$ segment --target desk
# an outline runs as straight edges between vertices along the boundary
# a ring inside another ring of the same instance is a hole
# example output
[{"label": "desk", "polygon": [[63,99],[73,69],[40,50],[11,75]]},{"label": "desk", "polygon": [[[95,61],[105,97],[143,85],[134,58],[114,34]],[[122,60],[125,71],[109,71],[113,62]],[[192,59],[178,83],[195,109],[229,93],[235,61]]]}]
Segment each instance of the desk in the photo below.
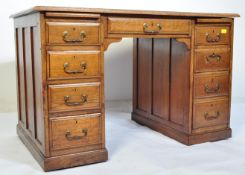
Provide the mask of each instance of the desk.
[{"label": "desk", "polygon": [[192,13],[96,9],[53,7],[36,7],[13,15],[15,28],[18,96],[19,121],[17,127],[18,134],[45,171],[70,167],[99,162],[106,161],[108,156],[105,144],[104,69],[104,54],[110,43],[117,42],[124,37],[134,38],[133,71],[133,104],[132,119],[187,145],[219,140],[231,137],[231,130],[229,126],[231,96],[232,58],[233,34],[234,17],[240,17],[236,14]]}]

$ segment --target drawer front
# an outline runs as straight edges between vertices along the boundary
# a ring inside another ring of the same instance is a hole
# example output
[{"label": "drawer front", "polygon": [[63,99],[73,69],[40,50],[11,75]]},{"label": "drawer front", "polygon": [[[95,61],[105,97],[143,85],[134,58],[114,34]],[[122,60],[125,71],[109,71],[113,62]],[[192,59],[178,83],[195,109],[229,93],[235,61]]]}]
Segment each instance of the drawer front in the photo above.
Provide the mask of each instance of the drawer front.
[{"label": "drawer front", "polygon": [[202,102],[196,102],[194,103],[193,120],[193,129],[197,129],[205,127],[209,127],[217,125],[223,125],[228,124],[229,120],[229,104],[228,97],[227,99],[217,100],[213,100]]},{"label": "drawer front", "polygon": [[85,77],[94,76],[99,76],[100,74],[99,64],[100,52],[98,51],[83,51],[75,52],[69,51],[65,52],[54,51],[50,51],[49,53],[48,51],[49,72],[49,78],[52,79],[73,78]]},{"label": "drawer front", "polygon": [[197,49],[195,52],[195,72],[213,71],[222,70],[229,70],[230,64],[230,49],[228,48],[213,48],[208,49]]},{"label": "drawer front", "polygon": [[57,119],[51,119],[50,121],[51,133],[51,149],[53,150],[57,150],[73,148],[80,147],[89,146],[99,144],[101,143],[101,118],[100,114],[93,114],[89,115],[75,116],[69,117],[65,117]]},{"label": "drawer front", "polygon": [[99,32],[100,27],[99,23],[87,23],[57,22],[47,22],[47,30],[48,36],[47,40],[49,44],[76,44],[81,45],[85,44],[96,45],[100,43]]},{"label": "drawer front", "polygon": [[112,34],[115,33],[128,34],[126,33],[133,34],[131,33],[140,34],[189,34],[190,32],[190,20],[180,19],[157,19],[137,18],[125,18],[113,17],[109,17],[108,20],[108,32]]},{"label": "drawer front", "polygon": [[217,96],[228,95],[229,91],[229,73],[227,72],[223,73],[219,73],[201,74],[196,74],[194,80],[194,96],[195,98],[212,97]]},{"label": "drawer front", "polygon": [[75,84],[55,85],[50,85],[49,88],[49,112],[58,112],[69,111],[78,110],[95,109],[99,109],[100,107],[100,83],[95,82],[97,83],[87,83]]},{"label": "drawer front", "polygon": [[195,39],[196,37],[196,45],[226,45],[230,44],[230,27],[228,26],[200,26],[196,27],[196,34]]}]

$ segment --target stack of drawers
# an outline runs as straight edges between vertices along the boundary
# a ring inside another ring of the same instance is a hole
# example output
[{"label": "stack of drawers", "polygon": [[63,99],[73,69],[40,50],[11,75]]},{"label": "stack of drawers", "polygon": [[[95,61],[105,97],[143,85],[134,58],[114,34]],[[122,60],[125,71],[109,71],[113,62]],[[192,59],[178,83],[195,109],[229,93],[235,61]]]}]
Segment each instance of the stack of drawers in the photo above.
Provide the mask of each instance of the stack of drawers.
[{"label": "stack of drawers", "polygon": [[101,54],[101,43],[100,38],[101,30],[101,26],[98,19],[90,19],[80,20],[83,18],[71,19],[62,19],[48,18],[45,23],[46,33],[47,74],[48,86],[48,102],[49,124],[49,138],[50,156],[54,156],[99,150],[104,149],[104,118],[103,65],[103,54]]},{"label": "stack of drawers", "polygon": [[195,28],[195,47],[194,70],[194,91],[193,95],[194,99],[193,114],[193,126],[192,124],[193,133],[201,133],[222,130],[229,128],[230,100],[230,77],[231,69],[230,71],[231,57],[231,24],[227,23],[228,24],[197,24]]}]

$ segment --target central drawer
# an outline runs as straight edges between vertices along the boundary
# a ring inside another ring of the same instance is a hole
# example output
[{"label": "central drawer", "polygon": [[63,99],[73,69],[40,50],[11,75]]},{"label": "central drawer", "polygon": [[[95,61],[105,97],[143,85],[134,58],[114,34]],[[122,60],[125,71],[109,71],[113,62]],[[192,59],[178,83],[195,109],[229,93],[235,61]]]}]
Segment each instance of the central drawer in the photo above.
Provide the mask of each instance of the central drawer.
[{"label": "central drawer", "polygon": [[133,34],[131,33],[138,34],[189,34],[190,32],[190,24],[191,20],[183,19],[158,19],[138,18],[131,18],[113,17],[109,17],[108,20],[108,33],[113,34]]},{"label": "central drawer", "polygon": [[49,51],[48,54],[48,58],[49,72],[48,74],[50,79],[61,79],[74,78],[78,78],[94,76],[99,76],[100,74],[100,67],[99,69],[100,63],[100,52],[98,51]]},{"label": "central drawer", "polygon": [[60,112],[69,111],[80,110],[95,109],[99,109],[100,107],[101,98],[100,94],[101,88],[101,84],[98,82],[94,83],[89,83],[73,84],[51,85],[49,85],[49,112]]},{"label": "central drawer", "polygon": [[90,115],[72,116],[59,118],[55,118],[50,120],[51,134],[51,149],[54,150],[68,149],[71,148],[82,147],[86,146],[87,147],[91,145],[100,144],[101,142],[101,115],[99,114],[88,114]]}]

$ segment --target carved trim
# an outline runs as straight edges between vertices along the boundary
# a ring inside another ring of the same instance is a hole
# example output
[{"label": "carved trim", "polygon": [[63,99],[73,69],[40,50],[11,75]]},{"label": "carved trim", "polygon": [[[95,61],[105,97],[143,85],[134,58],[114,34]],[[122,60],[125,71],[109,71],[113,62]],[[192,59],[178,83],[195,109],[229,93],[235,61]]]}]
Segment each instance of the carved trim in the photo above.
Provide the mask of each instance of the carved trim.
[{"label": "carved trim", "polygon": [[[118,42],[119,42],[123,39],[121,38],[105,38],[104,41],[104,51],[106,51],[111,43]],[[180,42],[185,44],[188,50],[192,49],[191,48],[191,39],[189,38],[176,38],[176,41]]]},{"label": "carved trim", "polygon": [[105,38],[104,41],[103,45],[104,43],[104,51],[106,51],[110,44],[115,42],[119,42],[123,39],[121,38]]},{"label": "carved trim", "polygon": [[176,41],[180,42],[185,44],[188,50],[192,49],[191,48],[191,39],[189,38],[176,38]]}]

